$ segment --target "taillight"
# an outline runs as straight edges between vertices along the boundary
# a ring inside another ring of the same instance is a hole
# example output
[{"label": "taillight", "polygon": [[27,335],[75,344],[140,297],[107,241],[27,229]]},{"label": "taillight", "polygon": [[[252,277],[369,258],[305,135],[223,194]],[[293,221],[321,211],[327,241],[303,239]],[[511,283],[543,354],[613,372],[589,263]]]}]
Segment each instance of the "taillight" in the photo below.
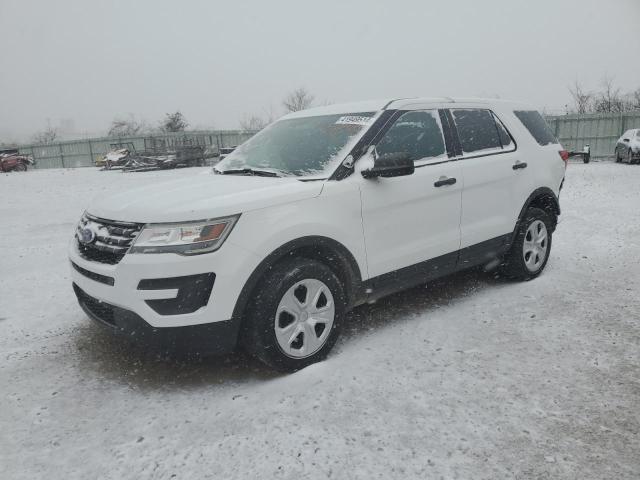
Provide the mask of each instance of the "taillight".
[{"label": "taillight", "polygon": [[560,156],[565,163],[565,167],[567,166],[569,158],[569,152],[565,150],[560,150],[559,153]]}]

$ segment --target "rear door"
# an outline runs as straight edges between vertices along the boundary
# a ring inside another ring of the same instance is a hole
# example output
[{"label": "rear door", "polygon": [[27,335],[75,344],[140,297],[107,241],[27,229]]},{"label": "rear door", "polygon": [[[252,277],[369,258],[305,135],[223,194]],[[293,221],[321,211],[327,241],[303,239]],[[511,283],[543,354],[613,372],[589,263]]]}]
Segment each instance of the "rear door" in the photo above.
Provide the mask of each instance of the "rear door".
[{"label": "rear door", "polygon": [[[512,136],[501,121],[490,109],[472,108],[456,108],[449,111],[457,139],[457,153],[461,164],[464,186],[462,194],[461,235],[461,248],[483,245],[478,251],[481,255],[490,255],[492,249],[498,250],[504,245],[507,234],[513,232],[517,218],[524,203],[532,190],[533,181],[528,164],[532,159],[523,158]],[[461,257],[463,263],[471,260]]]}]

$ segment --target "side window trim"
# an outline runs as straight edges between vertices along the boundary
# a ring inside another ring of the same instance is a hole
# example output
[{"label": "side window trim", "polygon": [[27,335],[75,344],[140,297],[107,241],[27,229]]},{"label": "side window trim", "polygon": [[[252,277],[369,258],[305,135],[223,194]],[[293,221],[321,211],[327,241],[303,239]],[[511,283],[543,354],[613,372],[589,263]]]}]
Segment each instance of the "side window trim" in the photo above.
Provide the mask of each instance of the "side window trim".
[{"label": "side window trim", "polygon": [[516,140],[504,124],[495,113],[494,111],[489,108],[472,108],[476,110],[488,110],[492,115],[496,129],[497,131],[496,119],[500,122],[507,133],[510,136],[513,143],[513,148],[508,150],[504,150],[504,146],[501,150],[487,153],[477,154],[469,153],[471,154],[465,154],[462,149],[461,143],[459,139],[458,131],[451,110],[454,110],[450,108],[446,110],[453,132],[457,149],[457,155],[453,160],[464,160],[502,154],[511,153],[517,150],[518,148]]},{"label": "side window trim", "polygon": [[455,133],[453,129],[449,118],[447,109],[442,109],[438,109],[440,121],[443,131],[448,158],[456,158],[456,140],[454,137]]},{"label": "side window trim", "polygon": [[451,130],[454,144],[455,152],[455,158],[458,159],[463,156],[463,152],[461,143],[459,137],[458,131],[454,121],[453,116],[451,109],[447,108],[446,111],[449,126]]}]

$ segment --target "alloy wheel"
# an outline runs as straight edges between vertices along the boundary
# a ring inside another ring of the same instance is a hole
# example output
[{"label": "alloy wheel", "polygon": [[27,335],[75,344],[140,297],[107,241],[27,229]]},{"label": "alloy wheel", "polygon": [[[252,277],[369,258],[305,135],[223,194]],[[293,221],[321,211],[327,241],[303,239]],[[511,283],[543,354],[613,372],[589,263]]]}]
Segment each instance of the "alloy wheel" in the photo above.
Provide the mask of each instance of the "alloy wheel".
[{"label": "alloy wheel", "polygon": [[536,220],[529,225],[526,232],[523,244],[523,256],[525,265],[530,272],[535,272],[540,269],[546,259],[548,243],[548,233],[545,224],[540,220]]},{"label": "alloy wheel", "polygon": [[276,313],[274,326],[277,341],[279,346],[286,355],[293,358],[304,358],[312,355],[320,350],[329,336],[335,319],[335,305],[333,296],[328,286],[320,280],[314,279],[305,279],[298,282],[288,289],[280,300]]}]

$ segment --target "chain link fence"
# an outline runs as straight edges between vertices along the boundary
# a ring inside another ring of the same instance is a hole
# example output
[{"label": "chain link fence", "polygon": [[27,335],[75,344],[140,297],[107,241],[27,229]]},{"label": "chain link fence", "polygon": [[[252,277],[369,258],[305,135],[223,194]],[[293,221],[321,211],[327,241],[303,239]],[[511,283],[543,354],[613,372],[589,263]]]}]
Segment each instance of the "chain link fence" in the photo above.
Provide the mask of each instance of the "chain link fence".
[{"label": "chain link fence", "polygon": [[169,146],[187,142],[191,142],[196,145],[204,145],[210,155],[218,154],[220,149],[239,145],[254,135],[254,131],[227,130],[223,131],[196,131],[160,134],[130,137],[107,137],[59,142],[45,145],[39,144],[24,145],[17,147],[20,153],[33,156],[36,163],[35,168],[69,168],[94,166],[96,160],[100,159],[113,148],[111,144],[131,143],[137,151],[143,151],[149,143],[158,142]]}]

